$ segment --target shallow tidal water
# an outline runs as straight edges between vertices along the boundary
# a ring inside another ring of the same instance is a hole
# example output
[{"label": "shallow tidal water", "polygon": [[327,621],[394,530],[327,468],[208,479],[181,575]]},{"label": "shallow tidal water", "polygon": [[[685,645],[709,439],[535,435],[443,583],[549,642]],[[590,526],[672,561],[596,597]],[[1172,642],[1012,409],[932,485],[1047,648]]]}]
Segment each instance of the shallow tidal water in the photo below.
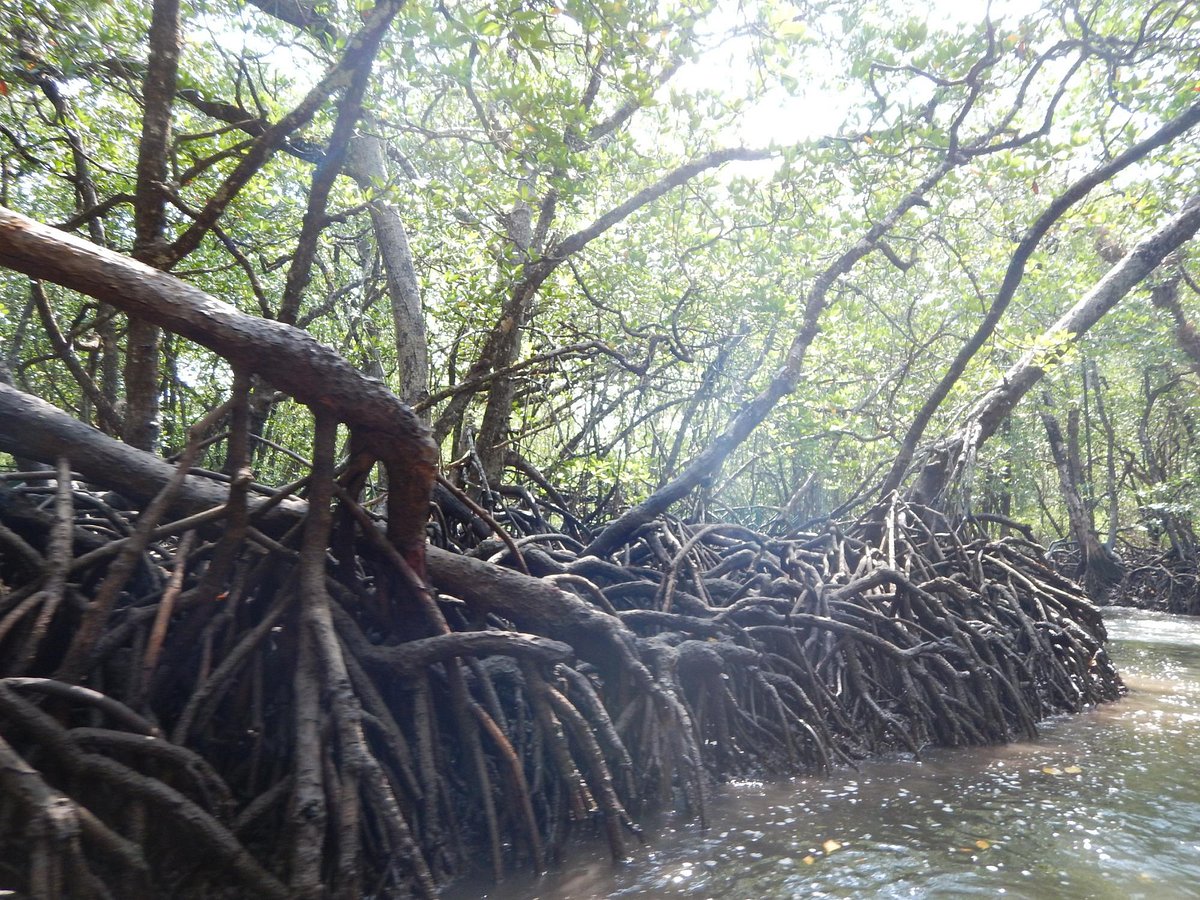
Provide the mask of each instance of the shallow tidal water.
[{"label": "shallow tidal water", "polygon": [[600,842],[572,846],[558,870],[540,878],[515,874],[498,887],[467,879],[446,893],[451,898],[578,900],[612,897],[680,897],[731,900],[806,897],[884,897],[1144,898],[1150,900],[1200,897],[1200,620],[1126,609],[1106,608],[1113,654],[1130,690],[1126,698],[1097,710],[1044,722],[1039,740],[989,748],[927,751],[922,761],[890,759],[862,763],[859,771],[838,771],[833,777],[730,784],[712,792],[707,829],[668,820],[648,827],[648,843],[626,863],[614,866]]}]

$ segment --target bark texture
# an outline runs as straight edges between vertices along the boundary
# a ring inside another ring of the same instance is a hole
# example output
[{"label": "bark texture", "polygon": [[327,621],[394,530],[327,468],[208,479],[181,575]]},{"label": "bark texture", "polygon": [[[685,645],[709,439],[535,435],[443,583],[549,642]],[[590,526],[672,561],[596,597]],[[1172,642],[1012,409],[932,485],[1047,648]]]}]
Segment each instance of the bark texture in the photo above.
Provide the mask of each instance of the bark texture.
[{"label": "bark texture", "polygon": [[[429,365],[425,323],[418,278],[405,227],[398,208],[382,197],[370,201],[369,212],[376,243],[383,264],[391,310],[398,369],[398,395],[406,404],[415,405],[428,395]],[[381,140],[371,135],[359,135],[352,143],[345,170],[365,193],[372,194],[389,181]]]},{"label": "bark texture", "polygon": [[363,376],[335,351],[299,329],[284,324],[249,316],[172,276],[10,211],[0,208],[0,264],[37,278],[48,280],[106,302],[123,311],[199,343],[229,360],[237,369],[256,374],[308,406],[350,426],[360,448],[386,465],[389,475],[389,535],[420,570],[425,541],[424,528],[436,463],[436,449],[422,420],[381,383]]}]

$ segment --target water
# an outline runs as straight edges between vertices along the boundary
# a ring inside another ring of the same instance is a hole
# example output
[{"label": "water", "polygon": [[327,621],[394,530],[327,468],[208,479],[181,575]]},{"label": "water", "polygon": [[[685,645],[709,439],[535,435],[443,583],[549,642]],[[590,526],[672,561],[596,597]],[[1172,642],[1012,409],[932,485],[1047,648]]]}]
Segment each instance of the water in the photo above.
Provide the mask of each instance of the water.
[{"label": "water", "polygon": [[560,871],[539,879],[514,876],[498,888],[464,884],[449,896],[518,900],[582,900],[605,897],[678,897],[729,900],[806,897],[886,897],[1143,898],[1153,900],[1200,896],[1200,620],[1124,609],[1106,610],[1114,655],[1130,689],[1128,698],[1094,711],[1045,723],[1039,740],[997,748],[929,751],[922,762],[895,759],[870,762],[829,779],[806,778],[780,783],[747,783],[725,786],[712,796],[708,829],[664,822],[630,862],[614,868],[599,844],[572,848]]}]

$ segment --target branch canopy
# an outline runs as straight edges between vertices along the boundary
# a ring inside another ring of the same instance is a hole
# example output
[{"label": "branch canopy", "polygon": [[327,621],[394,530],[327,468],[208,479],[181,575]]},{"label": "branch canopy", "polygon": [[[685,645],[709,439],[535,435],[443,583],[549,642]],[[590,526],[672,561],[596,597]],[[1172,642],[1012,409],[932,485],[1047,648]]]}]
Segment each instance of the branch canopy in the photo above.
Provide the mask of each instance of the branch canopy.
[{"label": "branch canopy", "polygon": [[0,265],[78,291],[204,346],[231,362],[238,369],[255,374],[317,412],[324,412],[347,424],[388,468],[394,495],[388,509],[391,533],[410,553],[424,544],[424,528],[438,452],[422,419],[378,380],[362,374],[333,349],[298,328],[246,314],[171,275],[0,207]]},{"label": "branch canopy", "polygon": [[942,501],[947,487],[959,476],[962,459],[971,457],[997,430],[1005,419],[1052,365],[1061,359],[1098,321],[1159,266],[1167,256],[1189,241],[1200,229],[1200,193],[1187,201],[1178,213],[1140,241],[1103,276],[1080,300],[1061,316],[970,410],[958,431],[934,445],[910,493],[915,502],[937,505]]}]

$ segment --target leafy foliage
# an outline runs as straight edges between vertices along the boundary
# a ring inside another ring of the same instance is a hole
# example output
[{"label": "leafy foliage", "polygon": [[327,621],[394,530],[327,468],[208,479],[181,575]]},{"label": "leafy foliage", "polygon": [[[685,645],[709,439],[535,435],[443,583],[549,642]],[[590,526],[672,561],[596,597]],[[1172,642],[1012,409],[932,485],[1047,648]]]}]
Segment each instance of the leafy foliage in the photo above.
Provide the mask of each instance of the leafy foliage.
[{"label": "leafy foliage", "polygon": [[[1085,11],[1051,0],[1023,17],[972,9],[916,16],[903,4],[764,0],[748,6],[609,0],[595,3],[408,3],[384,36],[356,132],[381,139],[387,162],[381,176],[333,181],[298,321],[368,371],[396,383],[399,349],[410,336],[397,332],[371,204],[390,204],[406,229],[425,317],[433,417],[446,416],[443,452],[467,485],[479,479],[468,457],[490,396],[509,416],[505,442],[591,512],[607,516],[677,475],[774,376],[816,278],[953,149],[986,139],[998,149],[956,163],[871,254],[836,282],[797,390],[730,458],[696,504],[763,523],[782,511],[799,520],[865,500],[923,401],[994,296],[1019,235],[1047,204],[1080,175],[1196,102],[1200,23],[1188,3],[1100,3]],[[131,248],[149,11],[144,3],[9,3],[0,14],[4,42],[0,200],[41,220],[64,223],[120,250]],[[370,6],[322,4],[305,28],[272,16],[270,4],[198,2],[185,6],[179,88],[172,110],[167,239],[179,237],[266,128],[285,117],[347,49]],[[1165,493],[1190,497],[1194,379],[1162,316],[1135,299],[1056,365],[1049,387],[1060,403],[1093,402],[1082,384],[1083,358],[1096,365],[1123,475],[1107,487],[1096,474],[1105,452],[1098,438],[1086,447],[1092,505],[1116,490],[1124,522]],[[1182,203],[1200,148],[1190,131],[1095,191],[1058,222],[1032,257],[1012,307],[940,407],[929,434],[952,428],[975,398],[1030,346],[1057,351],[1043,329],[1110,266],[1113,253]],[[177,273],[244,310],[277,316],[314,183],[325,158],[342,101],[334,94],[247,182]],[[97,410],[48,339],[22,279],[5,278],[0,289],[0,332],[16,382],[103,426]],[[989,498],[1051,530],[1062,517],[1034,414],[1021,410],[980,462]],[[230,372],[189,343],[169,339],[162,360],[163,446],[178,447],[187,423],[226,395]],[[53,315],[85,373],[119,403],[123,326],[97,305],[52,289]],[[766,158],[705,167],[646,203],[632,201],[681,165],[739,143]],[[276,445],[303,453],[307,425],[276,405],[261,433]],[[519,338],[491,368],[478,366],[514,308]],[[288,454],[265,447],[256,460],[265,481],[296,474]],[[1171,385],[1148,413],[1140,381]]]}]

